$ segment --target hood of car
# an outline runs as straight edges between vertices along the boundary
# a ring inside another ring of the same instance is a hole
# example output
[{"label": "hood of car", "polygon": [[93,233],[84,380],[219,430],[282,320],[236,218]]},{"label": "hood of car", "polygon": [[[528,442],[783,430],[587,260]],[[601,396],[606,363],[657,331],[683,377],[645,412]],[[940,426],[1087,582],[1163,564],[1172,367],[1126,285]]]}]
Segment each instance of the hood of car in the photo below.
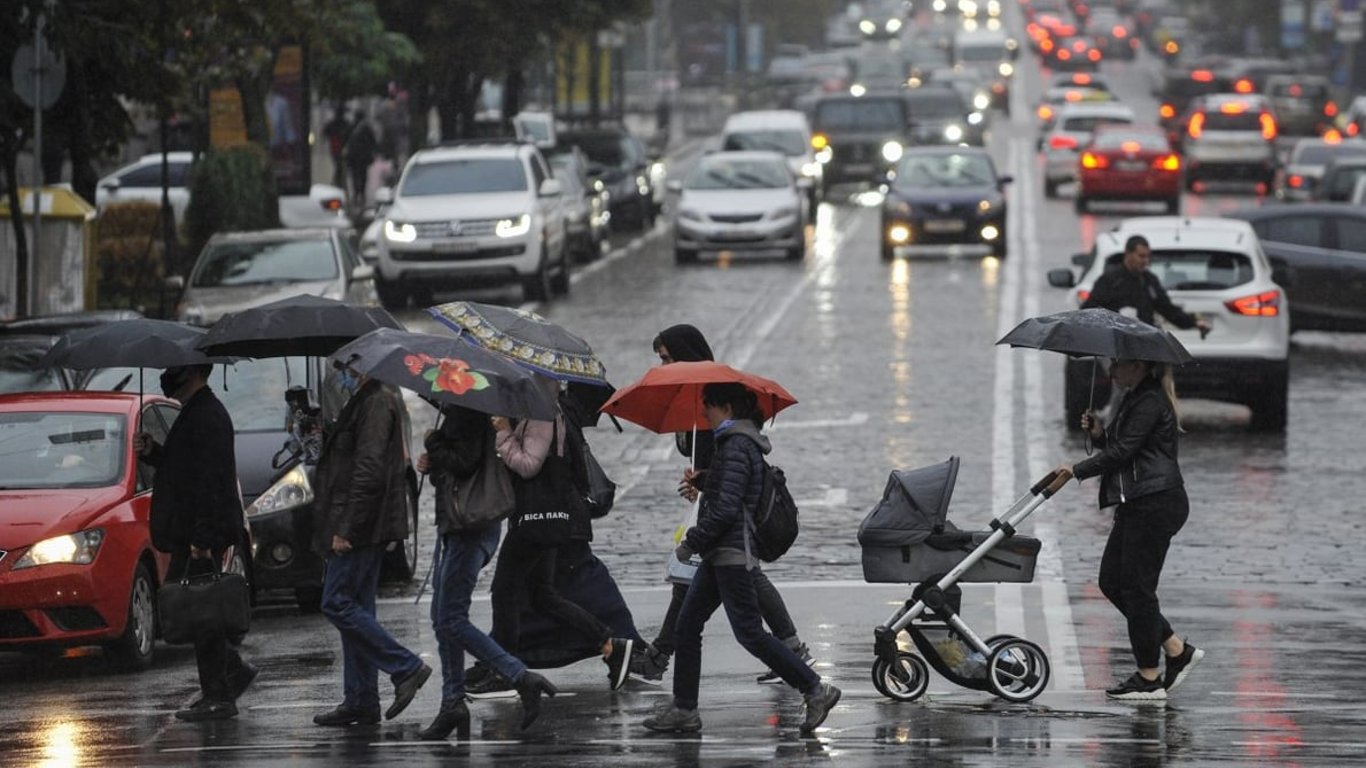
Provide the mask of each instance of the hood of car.
[{"label": "hood of car", "polygon": [[935,204],[944,204],[950,207],[966,203],[976,203],[986,199],[998,205],[1004,201],[1000,191],[992,186],[974,186],[968,187],[906,188],[893,188],[888,197],[889,202],[895,199],[907,202],[915,206],[931,206]]},{"label": "hood of car", "polygon": [[89,527],[103,512],[123,498],[125,490],[121,485],[103,488],[52,489],[0,491],[0,549],[14,550],[31,545],[48,538],[77,532]]},{"label": "hood of car", "polygon": [[[184,296],[187,314],[200,313],[199,318],[189,318],[199,324],[210,325],[227,313],[240,311],[300,294],[324,295],[329,291],[335,294],[340,291],[340,279],[322,281],[278,282],[233,286],[207,287],[191,287]],[[343,295],[332,295],[328,298],[343,299]]]},{"label": "hood of car", "polygon": [[527,212],[531,192],[515,192],[401,197],[394,202],[386,214],[386,218],[405,223],[427,221],[484,219],[515,217]]},{"label": "hood of car", "polygon": [[235,455],[239,482],[245,504],[250,504],[273,483],[283,470],[272,467],[272,458],[288,438],[288,433],[282,429],[278,431],[237,432],[235,436]]},{"label": "hood of car", "polygon": [[794,191],[783,189],[727,190],[685,190],[680,198],[679,210],[690,210],[705,214],[722,213],[742,215],[755,213],[766,214],[776,208],[798,205],[798,199]]}]

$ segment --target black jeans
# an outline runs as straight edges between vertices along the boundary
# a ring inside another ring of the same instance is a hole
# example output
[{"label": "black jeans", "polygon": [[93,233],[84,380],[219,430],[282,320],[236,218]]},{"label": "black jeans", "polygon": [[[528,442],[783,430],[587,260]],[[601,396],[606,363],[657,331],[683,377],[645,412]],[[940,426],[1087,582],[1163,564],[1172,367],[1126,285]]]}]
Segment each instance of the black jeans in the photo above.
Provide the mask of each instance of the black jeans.
[{"label": "black jeans", "polygon": [[503,541],[492,583],[492,639],[515,657],[520,647],[521,613],[527,603],[537,610],[583,633],[601,644],[612,638],[612,630],[584,608],[560,595],[554,584],[557,550],[510,534]]},{"label": "black jeans", "polygon": [[[786,642],[797,637],[797,631],[781,595],[766,575],[758,567],[751,571],[760,614],[774,636]],[[655,649],[666,654],[672,654],[675,649],[675,626],[678,614],[689,589],[689,584],[674,584],[671,599],[657,637],[653,643]]]},{"label": "black jeans", "polygon": [[1103,594],[1126,618],[1131,649],[1139,668],[1155,668],[1159,665],[1162,643],[1174,634],[1168,620],[1162,615],[1156,592],[1170,541],[1186,522],[1189,512],[1189,502],[1183,487],[1130,500],[1118,506],[1113,526],[1102,557],[1099,575],[1099,586]]},{"label": "black jeans", "polygon": [[[234,684],[243,667],[243,661],[225,636],[212,637],[200,637],[194,644],[199,680],[203,698],[209,701],[228,702],[233,700]],[[167,571],[167,580],[179,580],[184,575],[194,576],[216,571],[215,563],[221,562],[222,552],[214,552],[211,559],[190,559],[188,550],[172,554]],[[188,574],[186,569],[188,560]]]}]

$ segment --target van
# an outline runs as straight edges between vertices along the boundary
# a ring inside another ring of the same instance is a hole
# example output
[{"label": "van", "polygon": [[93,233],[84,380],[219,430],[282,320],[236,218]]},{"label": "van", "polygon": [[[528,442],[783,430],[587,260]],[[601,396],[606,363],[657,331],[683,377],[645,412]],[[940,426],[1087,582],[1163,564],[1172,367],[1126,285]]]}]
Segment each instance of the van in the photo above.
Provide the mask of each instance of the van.
[{"label": "van", "polygon": [[721,151],[776,151],[783,155],[799,187],[808,197],[810,209],[814,211],[820,196],[823,172],[822,165],[818,162],[812,143],[812,131],[804,113],[794,110],[769,110],[736,113],[728,118],[721,135]]}]

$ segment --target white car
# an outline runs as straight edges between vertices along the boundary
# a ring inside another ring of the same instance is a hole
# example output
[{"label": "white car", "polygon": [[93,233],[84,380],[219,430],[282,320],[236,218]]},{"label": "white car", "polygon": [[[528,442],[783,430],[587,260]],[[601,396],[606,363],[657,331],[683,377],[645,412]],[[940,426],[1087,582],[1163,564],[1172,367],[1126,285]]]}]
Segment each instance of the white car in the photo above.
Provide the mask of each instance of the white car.
[{"label": "white car", "polygon": [[[117,170],[99,180],[96,195],[96,207],[99,212],[112,203],[134,201],[160,203],[162,198],[162,154],[148,154],[133,163]],[[279,217],[283,227],[325,227],[348,230],[352,225],[345,212],[345,192],[334,185],[314,183],[308,195],[280,195],[279,200]],[[182,224],[191,197],[189,186],[194,157],[193,152],[171,152],[167,154],[168,176],[168,195],[178,227]]]},{"label": "white car", "polygon": [[[1071,269],[1053,269],[1047,276],[1052,286],[1072,289],[1077,305],[1083,304],[1097,278],[1108,268],[1120,268],[1125,242],[1131,235],[1142,235],[1150,242],[1151,254],[1150,271],[1159,279],[1174,304],[1207,320],[1213,327],[1204,339],[1196,329],[1184,330],[1168,327],[1196,360],[1175,370],[1178,395],[1249,405],[1254,429],[1281,431],[1286,425],[1288,380],[1289,310],[1285,292],[1272,280],[1272,268],[1250,223],[1224,218],[1162,216],[1125,219],[1115,229],[1098,234],[1093,251],[1072,258],[1083,270],[1079,279]],[[1065,378],[1065,417],[1068,428],[1079,428],[1080,417],[1089,402],[1093,361],[1068,359]],[[1109,380],[1102,370],[1096,381],[1094,403],[1103,404],[1109,399]],[[1159,316],[1158,324],[1168,326]]]},{"label": "white car", "polygon": [[789,169],[798,181],[798,185],[808,192],[809,206],[814,210],[822,187],[822,164],[818,162],[811,142],[812,132],[805,113],[794,110],[767,110],[735,113],[727,119],[721,135],[721,145],[724,151],[758,150],[779,152],[785,156]]},{"label": "white car", "polygon": [[396,188],[379,190],[377,201],[387,206],[378,239],[379,296],[387,307],[402,307],[415,292],[425,300],[433,290],[463,288],[478,285],[520,283],[526,301],[539,301],[570,290],[569,248],[561,184],[553,176],[542,154],[534,145],[509,139],[463,142],[417,151],[408,161]]},{"label": "white car", "polygon": [[1044,191],[1047,198],[1056,198],[1058,185],[1077,179],[1080,147],[1088,143],[1096,126],[1104,124],[1133,124],[1136,116],[1130,107],[1116,102],[1068,102],[1059,107],[1051,129],[1042,142],[1045,160]]},{"label": "white car", "polygon": [[675,225],[675,258],[679,264],[695,262],[700,251],[783,250],[789,260],[800,260],[805,254],[803,194],[797,186],[783,155],[776,152],[717,152],[703,157],[681,184],[671,182],[680,194]]}]

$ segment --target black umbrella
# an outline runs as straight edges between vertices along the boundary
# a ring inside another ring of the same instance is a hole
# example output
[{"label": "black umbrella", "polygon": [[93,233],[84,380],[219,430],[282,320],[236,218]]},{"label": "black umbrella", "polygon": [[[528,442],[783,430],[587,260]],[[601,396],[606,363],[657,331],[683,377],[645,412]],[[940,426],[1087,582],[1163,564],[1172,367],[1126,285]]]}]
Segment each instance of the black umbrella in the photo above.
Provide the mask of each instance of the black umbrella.
[{"label": "black umbrella", "polygon": [[534,373],[498,354],[466,343],[456,338],[382,328],[370,332],[335,351],[330,358],[379,381],[413,390],[426,399],[439,403],[450,403],[493,415],[550,421],[558,415],[555,398],[542,388]]},{"label": "black umbrella", "polygon": [[42,365],[80,370],[116,367],[164,368],[228,361],[224,356],[210,357],[195,347],[206,336],[203,329],[169,321],[138,318],[118,321],[72,331],[61,336],[43,358]]},{"label": "black umbrella", "polygon": [[1088,356],[1136,360],[1180,365],[1192,361],[1193,357],[1172,334],[1151,324],[1105,309],[1092,308],[1067,311],[1025,320],[996,343],[1053,351],[1075,356]]},{"label": "black umbrella", "polygon": [[607,384],[605,367],[585,340],[538,314],[517,308],[463,301],[458,301],[429,308],[427,312],[474,344],[503,354],[523,365],[558,380],[603,386]]},{"label": "black umbrella", "polygon": [[199,348],[209,354],[256,358],[298,356],[328,356],[342,346],[377,328],[403,329],[401,325],[383,308],[365,307],[311,295],[299,295],[226,315],[213,325],[199,344]]}]

